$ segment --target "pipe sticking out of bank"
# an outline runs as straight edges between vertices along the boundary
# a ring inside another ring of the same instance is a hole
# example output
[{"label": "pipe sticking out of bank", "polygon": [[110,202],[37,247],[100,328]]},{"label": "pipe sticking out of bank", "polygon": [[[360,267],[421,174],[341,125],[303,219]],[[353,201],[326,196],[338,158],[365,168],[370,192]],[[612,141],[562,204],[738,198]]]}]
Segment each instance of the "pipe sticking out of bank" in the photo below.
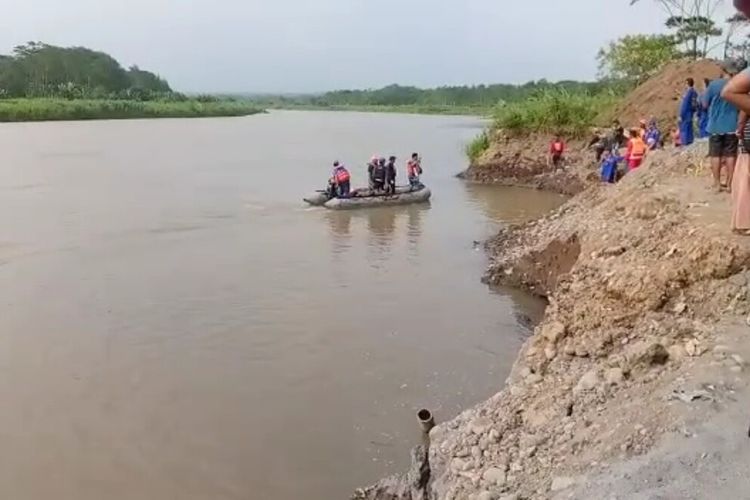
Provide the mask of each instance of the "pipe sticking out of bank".
[{"label": "pipe sticking out of bank", "polygon": [[417,418],[423,431],[428,434],[435,425],[434,417],[430,411],[426,409],[422,409],[417,412]]}]

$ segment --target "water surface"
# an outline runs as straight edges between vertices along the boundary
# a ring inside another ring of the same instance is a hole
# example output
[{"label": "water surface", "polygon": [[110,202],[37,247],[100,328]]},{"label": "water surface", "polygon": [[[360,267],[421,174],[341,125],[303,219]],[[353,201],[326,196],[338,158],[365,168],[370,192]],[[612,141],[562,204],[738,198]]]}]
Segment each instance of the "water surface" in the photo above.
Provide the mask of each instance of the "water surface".
[{"label": "water surface", "polygon": [[[244,118],[226,119],[7,124],[0,131],[0,498],[29,499],[345,499],[352,489],[407,466],[409,448],[419,439],[414,411],[425,405],[444,420],[499,390],[526,331],[517,318],[540,313],[541,304],[521,295],[488,290],[479,282],[486,258],[473,242],[487,238],[503,222],[531,217],[561,203],[559,198],[538,192],[467,185],[452,176],[466,166],[461,146],[478,131],[476,119],[348,113],[278,112]],[[334,158],[350,165],[355,183],[363,181],[364,161],[374,152],[406,158],[413,151],[421,152],[434,197],[430,205],[345,213],[304,207],[300,197],[324,183]]]}]

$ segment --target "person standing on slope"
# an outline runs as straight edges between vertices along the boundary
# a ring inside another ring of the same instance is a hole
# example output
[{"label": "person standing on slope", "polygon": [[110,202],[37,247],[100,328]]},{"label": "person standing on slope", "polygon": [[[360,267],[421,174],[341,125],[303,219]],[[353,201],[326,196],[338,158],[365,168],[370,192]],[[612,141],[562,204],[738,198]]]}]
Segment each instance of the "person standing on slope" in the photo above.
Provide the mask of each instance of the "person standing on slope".
[{"label": "person standing on slope", "polygon": [[[730,59],[722,63],[723,78],[712,81],[705,93],[702,104],[708,111],[709,116],[708,131],[710,135],[709,142],[709,154],[715,189],[731,188],[738,149],[738,129],[739,111],[733,103],[738,101],[736,94],[731,89],[725,93],[732,100],[728,100],[723,97],[725,88],[730,78],[739,73],[747,67],[745,60]],[[726,170],[726,184],[721,184],[721,172],[723,166]]]},{"label": "person standing on slope", "polygon": [[689,77],[686,81],[686,89],[681,102],[679,114],[680,132],[682,145],[685,146],[692,144],[694,141],[694,115],[698,106],[698,94],[694,87],[694,79]]},{"label": "person standing on slope", "polygon": [[630,139],[628,142],[625,158],[627,161],[628,172],[632,171],[640,167],[647,153],[648,148],[642,137],[639,129],[632,129],[630,132]]},{"label": "person standing on slope", "polygon": [[556,135],[554,139],[550,144],[549,151],[549,164],[556,168],[560,167],[563,160],[563,156],[566,148],[565,143],[560,135]]}]

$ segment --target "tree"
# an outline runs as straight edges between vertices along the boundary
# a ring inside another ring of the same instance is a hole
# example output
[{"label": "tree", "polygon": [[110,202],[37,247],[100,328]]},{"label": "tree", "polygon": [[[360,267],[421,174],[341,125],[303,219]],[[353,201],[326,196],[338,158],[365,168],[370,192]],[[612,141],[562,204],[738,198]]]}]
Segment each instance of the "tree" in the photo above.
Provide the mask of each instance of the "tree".
[{"label": "tree", "polygon": [[601,76],[616,79],[625,79],[640,83],[661,69],[666,63],[679,57],[679,52],[676,47],[673,37],[666,35],[629,35],[619,39],[600,50],[597,56]]},{"label": "tree", "polygon": [[[727,26],[726,34],[724,42],[724,46],[723,55],[725,59],[729,57],[744,57],[746,60],[749,54],[750,44],[746,30],[750,25],[750,20],[743,14],[738,12],[726,20]],[[735,42],[735,37],[740,34],[744,35],[741,42]]]},{"label": "tree", "polygon": [[[690,18],[693,17],[705,17],[711,19],[714,17],[718,8],[723,2],[723,0],[652,0],[656,3],[663,9],[669,18],[676,17]],[[642,0],[630,0],[631,7]]]},{"label": "tree", "polygon": [[58,47],[39,42],[29,42],[15,47],[11,55],[7,56],[0,55],[0,96],[21,97],[55,96],[69,98],[121,96],[128,97],[131,90],[136,89],[138,94],[145,100],[159,95],[170,94],[171,90],[167,82],[156,75],[133,66],[127,71],[112,57],[105,53],[82,47]]},{"label": "tree", "polygon": [[709,44],[711,39],[722,35],[723,31],[719,28],[713,20],[704,16],[692,16],[688,17],[678,16],[673,16],[666,20],[666,26],[675,31],[674,36],[675,43],[684,45],[684,55],[693,59],[705,58],[711,48]]}]

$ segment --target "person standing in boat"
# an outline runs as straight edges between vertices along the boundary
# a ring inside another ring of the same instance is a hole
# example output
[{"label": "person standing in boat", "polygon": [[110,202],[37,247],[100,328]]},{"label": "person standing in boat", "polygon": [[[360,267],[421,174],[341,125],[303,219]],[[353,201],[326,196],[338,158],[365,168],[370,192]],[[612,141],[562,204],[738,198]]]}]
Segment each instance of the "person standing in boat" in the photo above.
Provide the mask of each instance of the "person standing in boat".
[{"label": "person standing in boat", "polygon": [[421,165],[421,159],[418,153],[413,153],[410,160],[407,163],[407,173],[409,182],[411,187],[415,189],[421,186],[421,182],[420,177],[423,171]]},{"label": "person standing in boat", "polygon": [[378,163],[378,156],[373,156],[370,160],[367,165],[368,179],[368,187],[372,190],[374,187],[374,178],[373,176],[374,170]]},{"label": "person standing in boat", "polygon": [[378,159],[373,168],[372,175],[372,188],[377,191],[383,191],[385,187],[386,179],[386,172],[387,170],[385,158]]},{"label": "person standing in boat", "polygon": [[335,196],[339,198],[348,198],[350,193],[350,174],[343,164],[337,161],[335,161],[333,165],[333,174],[331,179],[331,183],[335,189]]},{"label": "person standing in boat", "polygon": [[395,193],[397,173],[396,164],[397,157],[391,156],[388,161],[386,168],[386,191],[391,194]]}]

